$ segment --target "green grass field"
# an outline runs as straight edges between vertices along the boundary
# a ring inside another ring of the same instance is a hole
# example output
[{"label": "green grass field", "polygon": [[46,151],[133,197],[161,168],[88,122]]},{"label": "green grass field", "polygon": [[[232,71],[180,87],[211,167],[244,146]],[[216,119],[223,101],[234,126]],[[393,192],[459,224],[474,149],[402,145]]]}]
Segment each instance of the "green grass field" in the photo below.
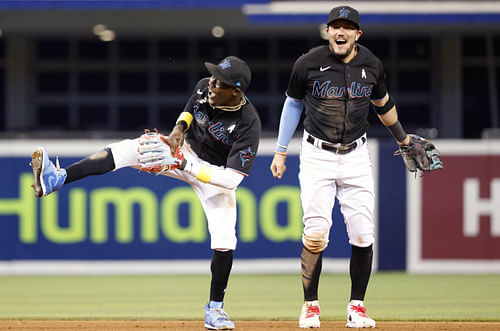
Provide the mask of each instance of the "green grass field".
[{"label": "green grass field", "polygon": [[[126,319],[149,320],[202,320],[203,309],[208,297],[209,275],[170,276],[0,276],[0,319]],[[365,303],[369,310],[370,316],[379,321],[405,321],[500,321],[500,275],[414,275],[380,272],[372,275]],[[302,288],[300,275],[282,275],[232,275],[225,301],[225,307],[232,318],[239,320],[296,320],[302,303]],[[343,320],[350,287],[348,274],[323,274],[320,283],[320,299],[323,320]]]}]

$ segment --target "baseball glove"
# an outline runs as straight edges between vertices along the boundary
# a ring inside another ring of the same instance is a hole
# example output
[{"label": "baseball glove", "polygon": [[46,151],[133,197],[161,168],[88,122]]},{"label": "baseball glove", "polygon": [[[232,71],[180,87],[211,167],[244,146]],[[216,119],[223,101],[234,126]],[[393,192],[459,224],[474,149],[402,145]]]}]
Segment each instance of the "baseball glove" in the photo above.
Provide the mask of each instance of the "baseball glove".
[{"label": "baseball glove", "polygon": [[139,139],[138,154],[138,159],[140,166],[140,170],[152,173],[160,174],[177,169],[182,167],[184,162],[184,157],[178,146],[173,154],[165,136],[161,135],[155,128],[155,132],[152,132],[148,129],[146,129],[144,134],[141,135]]},{"label": "baseball glove", "polygon": [[405,164],[405,165],[410,172],[416,172],[419,170],[422,172],[428,172],[443,168],[443,163],[440,159],[438,150],[431,142],[415,134],[410,134],[410,143],[406,146],[400,146],[399,150],[395,151],[393,155],[401,155]]}]

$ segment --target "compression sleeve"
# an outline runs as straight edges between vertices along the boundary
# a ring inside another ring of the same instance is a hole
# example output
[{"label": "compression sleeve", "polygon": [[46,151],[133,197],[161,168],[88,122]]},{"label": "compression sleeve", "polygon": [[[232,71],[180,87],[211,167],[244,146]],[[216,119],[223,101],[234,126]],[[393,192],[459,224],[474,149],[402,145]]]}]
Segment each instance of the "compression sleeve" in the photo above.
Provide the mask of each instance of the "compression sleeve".
[{"label": "compression sleeve", "polygon": [[301,100],[287,97],[284,103],[280,121],[279,131],[277,144],[276,149],[277,152],[286,152],[289,143],[299,123],[303,107],[303,104]]},{"label": "compression sleeve", "polygon": [[187,160],[186,164],[183,170],[190,174],[198,180],[202,182],[225,188],[231,190],[235,189],[240,184],[244,177],[244,175],[229,168],[223,168],[210,165],[202,164]]}]

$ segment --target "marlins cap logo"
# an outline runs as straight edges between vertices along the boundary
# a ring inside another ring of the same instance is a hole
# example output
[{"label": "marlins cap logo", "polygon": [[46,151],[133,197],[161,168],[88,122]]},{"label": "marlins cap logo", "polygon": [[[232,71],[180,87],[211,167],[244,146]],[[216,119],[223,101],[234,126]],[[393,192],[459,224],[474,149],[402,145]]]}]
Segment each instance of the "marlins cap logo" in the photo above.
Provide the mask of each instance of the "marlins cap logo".
[{"label": "marlins cap logo", "polygon": [[226,69],[231,67],[231,63],[230,63],[229,59],[225,59],[224,61],[219,64],[222,69]]},{"label": "marlins cap logo", "polygon": [[350,13],[350,10],[345,8],[342,8],[339,13],[339,17],[349,17]]}]

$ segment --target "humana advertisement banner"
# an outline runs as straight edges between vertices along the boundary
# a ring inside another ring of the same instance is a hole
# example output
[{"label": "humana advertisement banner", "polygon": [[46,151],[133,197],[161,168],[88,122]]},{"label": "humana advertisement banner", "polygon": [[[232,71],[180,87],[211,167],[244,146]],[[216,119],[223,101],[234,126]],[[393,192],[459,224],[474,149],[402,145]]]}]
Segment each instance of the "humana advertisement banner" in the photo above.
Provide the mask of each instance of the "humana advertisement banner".
[{"label": "humana advertisement banner", "polygon": [[[206,260],[211,258],[210,241],[205,215],[195,192],[186,183],[164,176],[157,176],[132,169],[125,169],[98,176],[91,176],[66,185],[58,191],[40,199],[34,197],[32,186],[33,178],[30,165],[31,151],[22,156],[0,155],[1,182],[0,191],[0,262],[39,262],[56,261],[60,262],[77,261],[163,261]],[[295,263],[301,253],[302,213],[298,183],[298,155],[291,155],[287,161],[287,174],[283,180],[274,179],[269,170],[271,155],[259,156],[249,177],[244,180],[237,191],[238,218],[237,227],[238,244],[234,259],[293,259]],[[325,258],[340,259],[343,266],[350,253],[342,217],[336,207],[335,243],[325,254]],[[46,147],[53,162],[58,154],[61,167],[65,167],[85,156],[66,156],[63,150],[52,150]]]}]

